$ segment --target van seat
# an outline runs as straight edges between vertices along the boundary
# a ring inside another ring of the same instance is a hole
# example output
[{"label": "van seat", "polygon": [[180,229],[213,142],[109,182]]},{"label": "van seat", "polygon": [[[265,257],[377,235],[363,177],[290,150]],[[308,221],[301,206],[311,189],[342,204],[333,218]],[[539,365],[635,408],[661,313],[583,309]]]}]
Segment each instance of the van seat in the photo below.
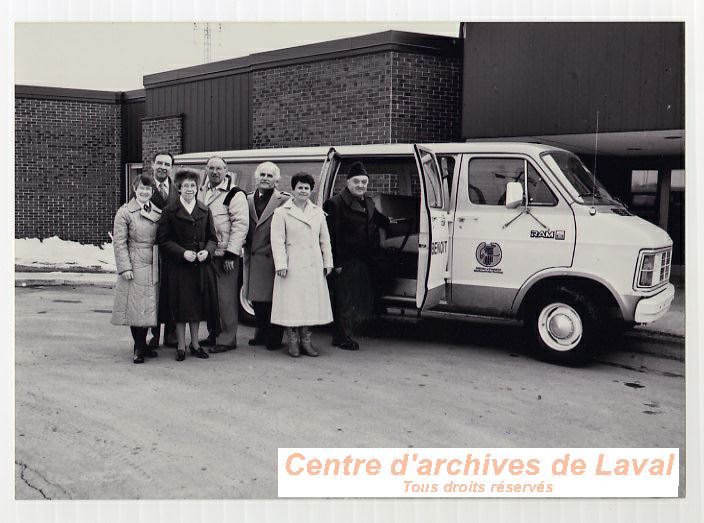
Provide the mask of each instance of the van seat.
[{"label": "van seat", "polygon": [[375,193],[370,195],[374,201],[376,209],[392,221],[386,232],[386,238],[382,247],[399,249],[403,243],[404,239],[408,234],[408,239],[403,247],[403,252],[418,253],[418,243],[420,198],[415,196],[398,195],[383,193]]},{"label": "van seat", "polygon": [[[402,252],[407,253],[412,253],[417,254],[418,252],[419,235],[417,233],[409,235],[408,239],[403,247]],[[405,235],[401,236],[397,236],[390,238],[385,238],[381,247],[384,248],[391,248],[400,249],[404,239]]]}]

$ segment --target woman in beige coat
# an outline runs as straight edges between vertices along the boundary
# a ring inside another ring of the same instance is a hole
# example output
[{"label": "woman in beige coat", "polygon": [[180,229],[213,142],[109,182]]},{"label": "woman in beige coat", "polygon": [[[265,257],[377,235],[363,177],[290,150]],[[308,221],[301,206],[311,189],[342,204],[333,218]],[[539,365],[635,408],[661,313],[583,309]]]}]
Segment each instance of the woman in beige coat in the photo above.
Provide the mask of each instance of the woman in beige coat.
[{"label": "woman in beige coat", "polygon": [[117,325],[129,325],[134,342],[133,363],[143,363],[145,356],[156,357],[156,350],[146,348],[146,338],[148,327],[157,325],[158,287],[158,257],[156,244],[157,225],[162,213],[150,200],[154,189],[153,178],[147,175],[142,175],[135,180],[133,187],[135,196],[118,210],[114,222],[113,241],[118,279],[111,323]]},{"label": "woman in beige coat", "polygon": [[271,322],[286,327],[289,355],[297,358],[301,352],[309,356],[318,356],[310,341],[311,333],[309,326],[328,324],[333,320],[326,278],[333,268],[331,245],[324,212],[309,200],[315,180],[307,173],[298,173],[291,178],[293,197],[274,212],[271,228],[271,244],[276,274],[274,283]]}]

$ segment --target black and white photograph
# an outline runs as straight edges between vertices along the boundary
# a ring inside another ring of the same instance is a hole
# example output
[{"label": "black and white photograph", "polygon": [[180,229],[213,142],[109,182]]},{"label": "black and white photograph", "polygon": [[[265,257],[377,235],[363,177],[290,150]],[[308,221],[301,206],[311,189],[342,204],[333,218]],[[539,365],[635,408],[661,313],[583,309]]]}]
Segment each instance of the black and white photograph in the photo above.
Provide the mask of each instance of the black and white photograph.
[{"label": "black and white photograph", "polygon": [[678,498],[691,497],[686,436],[686,337],[685,195],[688,182],[685,120],[694,94],[685,90],[686,22],[669,18],[647,20],[473,21],[444,22],[18,22],[14,24],[14,422],[14,500],[277,500],[278,448],[660,448],[678,451]]}]

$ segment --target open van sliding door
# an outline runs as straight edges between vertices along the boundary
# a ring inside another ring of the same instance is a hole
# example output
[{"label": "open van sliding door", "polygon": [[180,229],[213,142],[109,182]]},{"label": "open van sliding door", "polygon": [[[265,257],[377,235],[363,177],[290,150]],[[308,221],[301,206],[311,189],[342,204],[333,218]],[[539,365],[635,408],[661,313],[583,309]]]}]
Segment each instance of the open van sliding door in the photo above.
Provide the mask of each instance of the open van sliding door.
[{"label": "open van sliding door", "polygon": [[316,204],[322,207],[323,203],[332,196],[332,188],[334,181],[334,175],[340,163],[340,159],[338,154],[334,147],[330,147],[326,159],[323,164],[320,177],[321,190],[318,193],[318,200]]},{"label": "open van sliding door", "polygon": [[419,172],[421,192],[420,205],[420,211],[416,305],[420,309],[425,309],[433,307],[446,297],[446,279],[449,251],[449,223],[445,208],[447,195],[443,193],[443,182],[435,155],[427,149],[414,144],[414,151]]}]

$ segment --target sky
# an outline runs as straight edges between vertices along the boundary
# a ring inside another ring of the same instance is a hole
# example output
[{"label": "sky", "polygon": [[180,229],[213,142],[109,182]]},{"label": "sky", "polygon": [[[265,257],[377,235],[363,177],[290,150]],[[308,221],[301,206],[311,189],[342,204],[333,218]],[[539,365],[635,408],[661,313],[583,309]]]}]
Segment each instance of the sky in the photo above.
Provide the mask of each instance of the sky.
[{"label": "sky", "polygon": [[[27,23],[15,23],[15,84],[50,86],[115,91],[125,91],[142,88],[142,76],[204,63],[204,23],[98,23],[92,22],[70,23]],[[253,22],[211,24],[211,62],[225,60],[255,53],[395,29],[405,31],[457,37],[459,33],[459,22],[439,23],[418,23],[295,22],[261,23]]]}]

